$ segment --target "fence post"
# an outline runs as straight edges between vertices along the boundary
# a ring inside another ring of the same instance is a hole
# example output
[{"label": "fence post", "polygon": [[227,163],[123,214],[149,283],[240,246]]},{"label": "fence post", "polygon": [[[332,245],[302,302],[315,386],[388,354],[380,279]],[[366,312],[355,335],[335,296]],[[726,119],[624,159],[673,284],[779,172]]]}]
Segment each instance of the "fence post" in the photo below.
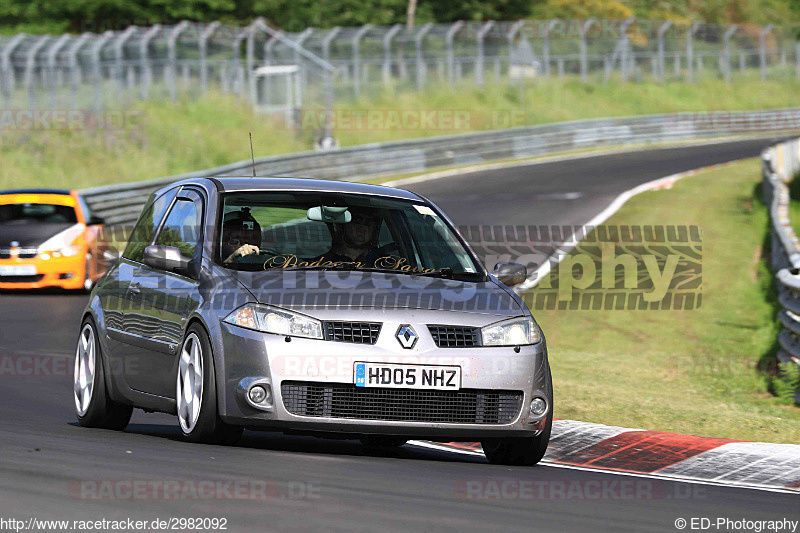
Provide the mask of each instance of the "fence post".
[{"label": "fence post", "polygon": [[621,31],[620,40],[618,44],[620,51],[620,68],[622,80],[627,82],[629,71],[629,51],[630,45],[627,33],[628,27],[635,21],[635,17],[630,17],[621,23]]},{"label": "fence post", "polygon": [[[149,45],[152,40],[158,33],[161,29],[161,24],[155,24],[143,36],[139,43],[139,55],[141,75],[140,92],[141,99],[147,99],[149,95],[149,88],[152,83],[152,68],[149,55]],[[201,53],[201,61],[203,60],[202,51]]]},{"label": "fence post", "polygon": [[38,39],[30,49],[26,52],[26,66],[23,81],[24,85],[28,92],[29,102],[29,107],[34,109],[34,84],[33,73],[36,66],[36,54],[43,48],[45,44],[53,38],[48,35],[44,35]]},{"label": "fence post", "polygon": [[724,60],[723,73],[727,82],[731,82],[731,57],[730,40],[733,35],[738,29],[738,25],[733,25],[728,28],[724,34],[723,40],[724,42]]},{"label": "fence post", "polygon": [[433,28],[433,23],[426,23],[414,36],[416,59],[416,68],[417,88],[420,92],[424,89],[424,85],[426,69],[422,52],[422,41],[427,33]]},{"label": "fence post", "polygon": [[774,24],[769,24],[764,27],[760,33],[759,38],[759,50],[760,68],[760,72],[761,80],[764,81],[766,80],[767,57],[766,54],[766,36],[771,32],[774,27]]},{"label": "fence post", "polygon": [[382,77],[384,85],[388,86],[391,82],[392,67],[391,48],[391,44],[395,36],[402,30],[403,26],[402,24],[394,24],[382,38],[384,53],[382,67]]},{"label": "fence post", "polygon": [[11,57],[13,52],[27,36],[24,32],[13,37],[2,51],[1,61],[2,65],[2,87],[4,98],[9,101],[6,105],[10,106],[10,100],[13,96],[13,92],[16,86],[13,66],[11,61]]},{"label": "fence post", "polygon": [[658,62],[658,77],[661,82],[664,82],[666,78],[665,73],[665,51],[664,36],[666,32],[673,25],[673,21],[666,21],[661,25],[657,31],[657,40]]},{"label": "fence post", "polygon": [[115,66],[115,76],[120,90],[124,89],[124,85],[123,81],[124,77],[124,67],[123,63],[124,57],[124,45],[133,35],[137,31],[137,27],[133,26],[130,26],[121,33],[116,35],[116,38],[114,42]]},{"label": "fence post", "polygon": [[479,28],[476,38],[477,44],[477,56],[475,68],[476,84],[481,88],[484,84],[484,39],[487,32],[495,25],[495,21],[488,21]]},{"label": "fence post", "polygon": [[454,23],[446,32],[445,39],[447,51],[447,63],[448,81],[451,87],[455,83],[454,60],[454,38],[456,33],[464,26],[464,22],[459,20]]},{"label": "fence post", "polygon": [[55,110],[55,105],[57,85],[56,73],[58,66],[58,54],[67,44],[72,38],[70,35],[66,34],[60,37],[48,50],[48,59],[47,63],[48,67],[48,73],[47,77],[50,93],[49,104],[50,110]]},{"label": "fence post", "polygon": [[690,27],[686,39],[687,67],[688,81],[693,82],[694,80],[694,48],[693,41],[694,35],[700,28],[700,23],[693,23]]},{"label": "fence post", "polygon": [[112,31],[106,31],[99,39],[93,43],[91,50],[91,54],[93,70],[93,77],[95,84],[95,96],[94,101],[96,109],[101,109],[103,104],[102,81],[101,56],[102,48],[113,38],[114,34]]},{"label": "fence post", "polygon": [[553,28],[561,19],[553,19],[548,21],[544,29],[543,57],[544,65],[544,70],[545,76],[550,77],[550,33]]},{"label": "fence post", "polygon": [[168,62],[169,66],[168,70],[169,74],[168,79],[170,97],[174,102],[176,99],[177,59],[176,54],[176,43],[178,38],[188,25],[188,21],[183,20],[179,23],[171,30],[167,41],[168,49]]},{"label": "fence post", "polygon": [[795,45],[795,50],[796,70],[796,76],[799,80],[800,78],[800,41],[798,41]]},{"label": "fence post", "polygon": [[[272,65],[278,63],[273,61],[273,50],[280,41],[278,37],[282,34],[279,31],[268,38],[264,46],[264,57],[266,65]],[[264,78],[264,95],[266,99],[264,104],[268,106],[272,104],[272,79],[269,75]]]},{"label": "fence post", "polygon": [[[201,88],[202,93],[206,95],[208,88],[208,72],[207,45],[208,41],[214,33],[220,27],[220,22],[216,21],[209,24],[202,32],[198,44],[200,59],[200,66]],[[149,73],[149,66],[148,68],[148,75]]]},{"label": "fence post", "polygon": [[[298,72],[297,74],[299,83],[296,85],[305,89],[307,83],[306,74],[306,70],[303,64],[298,51],[294,49],[294,60],[298,67]],[[297,36],[296,43],[302,47],[304,42],[313,34],[314,30],[313,28],[308,28]]]},{"label": "fence post", "polygon": [[250,101],[254,106],[257,102],[257,94],[256,79],[253,73],[255,65],[255,37],[257,29],[263,29],[266,25],[263,18],[260,17],[255,20],[247,28],[246,53],[246,65],[245,74],[248,87],[248,95]]},{"label": "fence post", "polygon": [[591,18],[586,20],[583,24],[579,25],[580,39],[579,45],[580,47],[580,76],[582,82],[588,82],[588,69],[587,46],[586,37],[589,30],[595,23],[597,19]]},{"label": "fence post", "polygon": [[357,99],[360,95],[360,85],[361,81],[360,76],[360,41],[368,31],[372,28],[372,24],[366,24],[357,30],[352,39],[352,59],[353,67],[354,89],[354,94]]},{"label": "fence post", "polygon": [[322,46],[323,58],[326,62],[330,62],[330,47],[331,43],[335,38],[341,31],[341,27],[337,26],[329,31],[325,36],[322,41]]},{"label": "fence post", "polygon": [[86,32],[73,42],[68,50],[67,55],[70,72],[70,85],[72,96],[72,104],[73,109],[78,109],[78,97],[77,99],[78,84],[81,80],[80,66],[77,57],[80,49],[87,43],[92,36],[91,33]]}]

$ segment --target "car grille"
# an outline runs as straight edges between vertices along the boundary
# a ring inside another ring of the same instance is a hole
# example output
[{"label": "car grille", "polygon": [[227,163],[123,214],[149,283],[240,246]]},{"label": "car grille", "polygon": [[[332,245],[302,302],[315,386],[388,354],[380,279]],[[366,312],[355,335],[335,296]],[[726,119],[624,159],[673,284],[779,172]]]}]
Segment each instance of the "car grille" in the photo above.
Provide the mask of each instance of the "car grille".
[{"label": "car grille", "polygon": [[376,344],[381,328],[381,323],[357,322],[325,321],[324,324],[324,332],[325,340],[365,344]]},{"label": "car grille", "polygon": [[[38,254],[38,248],[18,248],[18,257],[25,259],[35,258]],[[0,259],[7,259],[11,258],[11,252],[10,248],[0,248]]]},{"label": "car grille", "polygon": [[0,276],[0,282],[11,283],[31,283],[40,281],[45,275],[39,274],[38,275],[16,276]]},{"label": "car grille", "polygon": [[436,345],[441,348],[470,347],[480,346],[481,342],[479,328],[475,327],[465,326],[437,325],[428,325],[429,331]]},{"label": "car grille", "polygon": [[474,424],[507,424],[516,420],[522,407],[523,393],[518,391],[507,391],[468,389],[453,391],[377,388],[362,388],[349,384],[301,382],[283,382],[281,388],[283,404],[287,411],[296,415],[315,417],[370,420]]}]

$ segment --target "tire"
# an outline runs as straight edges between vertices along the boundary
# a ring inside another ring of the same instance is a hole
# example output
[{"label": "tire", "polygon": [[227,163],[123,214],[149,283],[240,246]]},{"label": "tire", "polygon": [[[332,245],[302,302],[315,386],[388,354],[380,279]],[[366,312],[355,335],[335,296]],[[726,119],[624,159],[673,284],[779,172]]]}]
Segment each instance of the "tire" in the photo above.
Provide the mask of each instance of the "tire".
[{"label": "tire", "polygon": [[486,457],[492,464],[516,466],[532,466],[541,461],[548,447],[552,425],[552,408],[547,418],[544,430],[536,437],[503,438],[489,439],[481,442]]},{"label": "tire", "polygon": [[217,394],[213,355],[208,335],[200,325],[194,324],[188,330],[180,350],[176,382],[176,409],[182,435],[188,442],[211,444],[236,444],[244,428],[226,425],[219,416],[217,405]]},{"label": "tire", "polygon": [[107,393],[104,365],[94,321],[90,318],[86,318],[82,323],[75,357],[73,396],[77,418],[80,425],[84,427],[100,428],[114,430],[123,430],[128,425],[134,407],[116,402],[109,397]]},{"label": "tire", "polygon": [[522,466],[533,466],[540,462],[547,450],[551,434],[554,408],[553,403],[553,390],[551,373],[548,365],[547,370],[547,377],[549,384],[549,398],[550,406],[546,421],[545,427],[539,435],[535,437],[503,438],[489,439],[481,442],[484,453],[490,463],[499,465]]},{"label": "tire", "polygon": [[400,437],[373,435],[375,436],[366,436],[359,439],[362,445],[366,447],[373,447],[386,448],[401,447],[407,443],[408,439]]}]

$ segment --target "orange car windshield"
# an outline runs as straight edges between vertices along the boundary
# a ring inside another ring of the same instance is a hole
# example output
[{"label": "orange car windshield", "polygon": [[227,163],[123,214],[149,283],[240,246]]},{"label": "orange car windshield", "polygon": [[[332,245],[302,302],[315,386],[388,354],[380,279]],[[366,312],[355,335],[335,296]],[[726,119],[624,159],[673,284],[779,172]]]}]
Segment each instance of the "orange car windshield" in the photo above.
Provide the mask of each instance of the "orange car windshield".
[{"label": "orange car windshield", "polygon": [[0,205],[0,224],[16,225],[29,224],[60,224],[69,223],[73,224],[77,222],[77,216],[74,207],[63,205],[58,205],[42,203],[20,203],[18,204],[10,204]]}]

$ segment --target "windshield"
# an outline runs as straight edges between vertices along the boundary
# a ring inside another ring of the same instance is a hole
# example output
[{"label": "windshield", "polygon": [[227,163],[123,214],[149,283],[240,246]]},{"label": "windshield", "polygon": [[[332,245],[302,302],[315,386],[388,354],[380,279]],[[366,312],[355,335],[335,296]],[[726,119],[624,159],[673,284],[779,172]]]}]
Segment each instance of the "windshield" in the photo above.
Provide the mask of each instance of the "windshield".
[{"label": "windshield", "polygon": [[30,224],[58,224],[69,223],[73,224],[77,222],[77,218],[74,206],[56,205],[44,203],[17,203],[0,205],[0,224],[11,224],[15,225]]},{"label": "windshield", "polygon": [[398,199],[336,193],[298,192],[243,192],[224,194],[222,227],[219,236],[217,257],[220,263],[229,268],[239,270],[306,269],[334,269],[339,268],[386,271],[413,274],[483,275],[482,271],[445,221],[429,205]]}]

